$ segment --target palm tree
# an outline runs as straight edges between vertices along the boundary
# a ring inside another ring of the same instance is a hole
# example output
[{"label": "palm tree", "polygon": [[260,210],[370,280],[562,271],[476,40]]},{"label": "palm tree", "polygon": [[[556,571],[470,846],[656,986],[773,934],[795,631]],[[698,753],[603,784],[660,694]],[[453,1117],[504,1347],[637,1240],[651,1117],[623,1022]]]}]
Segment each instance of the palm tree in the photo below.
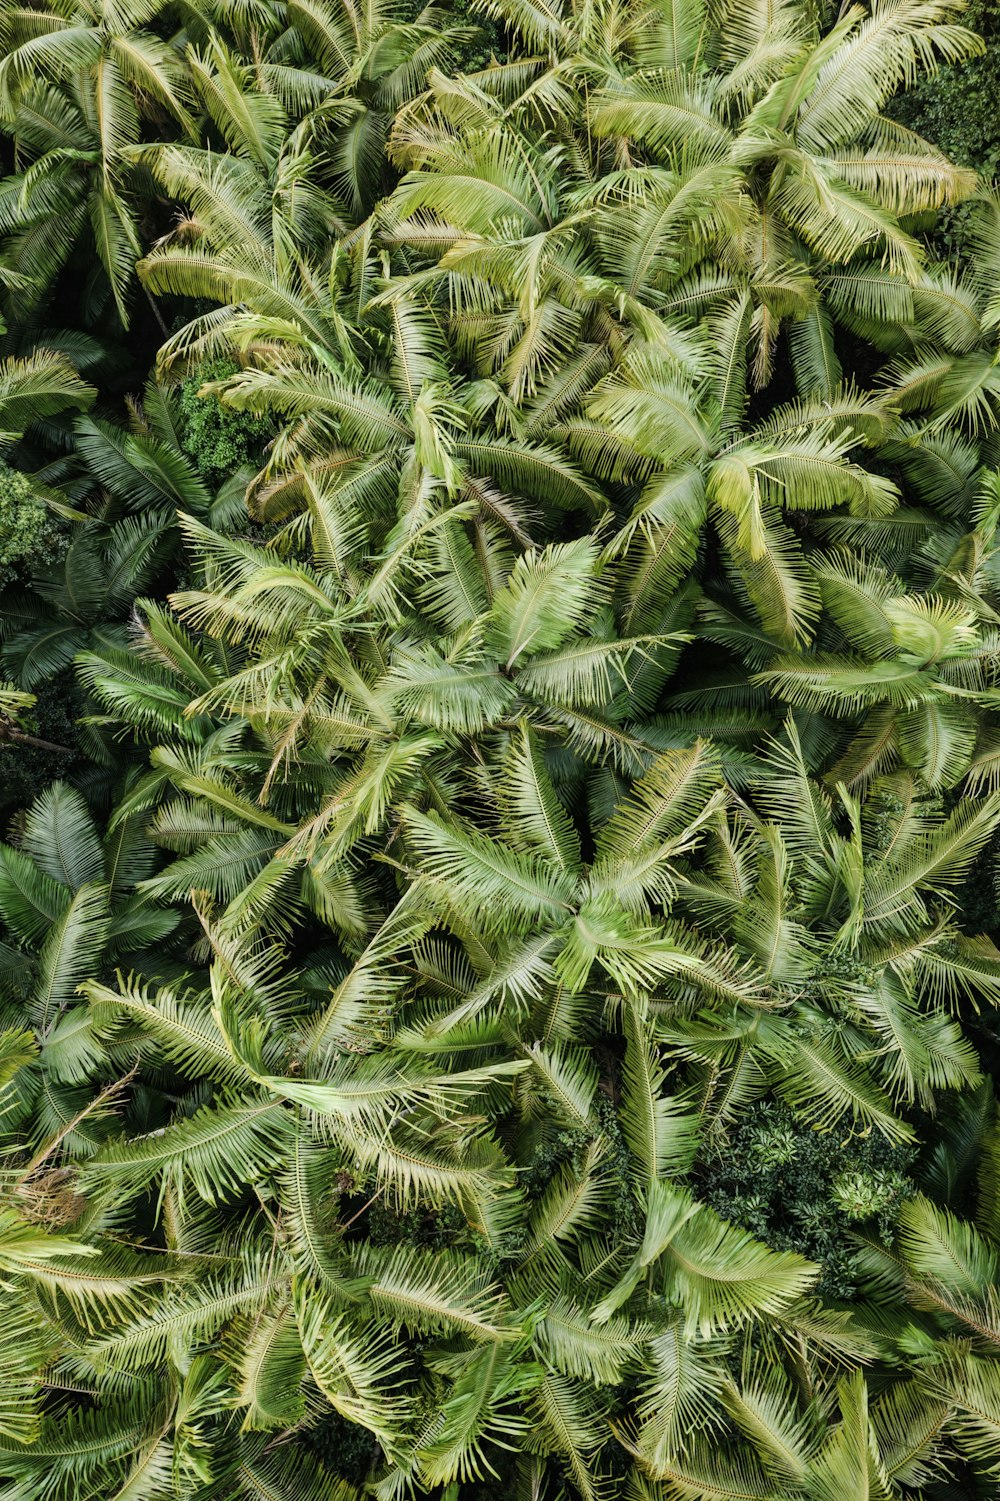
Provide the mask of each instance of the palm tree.
[{"label": "palm tree", "polygon": [[183,58],[149,27],[164,7],[141,0],[125,6],[88,0],[66,3],[5,9],[0,40],[0,107],[24,169],[4,184],[0,231],[9,237],[6,249],[15,269],[38,281],[40,292],[52,281],[73,251],[86,224],[124,325],[128,326],[127,295],[140,245],[135,213],[127,194],[128,163],[126,150],[140,140],[144,120],[176,122],[191,133],[190,94]]},{"label": "palm tree", "polygon": [[153,873],[158,853],[135,817],[121,817],[101,835],[82,795],[64,782],[55,782],[37,798],[25,815],[17,846],[0,845],[0,908],[7,933],[19,947],[4,950],[7,987],[5,1021],[30,1021],[35,1031],[39,1067],[47,1079],[43,1114],[68,1121],[76,1108],[75,1091],[64,1087],[84,1080],[102,1053],[85,1007],[81,1010],[75,991],[84,978],[113,973],[115,963],[130,955],[134,964],[151,957],[154,950],[178,925],[180,913],[160,908],[135,891],[136,884]]},{"label": "palm tree", "polygon": [[[238,525],[243,508],[243,484],[224,483],[213,496],[198,475],[190,456],[184,451],[176,392],[149,380],[141,401],[130,402],[127,427],[87,413],[74,418],[70,432],[71,451],[45,465],[36,476],[43,493],[77,526],[64,557],[56,565],[38,569],[28,586],[6,592],[0,623],[3,660],[21,688],[30,690],[67,668],[82,649],[99,642],[109,648],[127,641],[125,624],[137,592],[154,582],[177,543],[176,509],[189,508],[221,526]],[[36,414],[89,404],[90,391],[57,355],[47,355],[34,362],[6,361],[8,375],[20,394],[9,403],[12,418],[29,406]]]},{"label": "palm tree", "polygon": [[382,184],[382,145],[391,110],[419,88],[421,62],[445,61],[458,30],[438,26],[432,10],[405,27],[374,5],[366,8],[363,26],[353,8],[315,4],[289,8],[292,35],[281,40],[313,48],[322,72],[317,76],[288,65],[276,41],[274,59],[249,68],[214,36],[191,60],[193,86],[229,150],[224,154],[177,143],[138,152],[139,158],[184,210],[177,225],[140,264],[142,278],[152,290],[217,301],[228,307],[202,317],[167,341],[160,358],[167,366],[179,357],[234,350],[242,354],[259,339],[272,347],[277,340],[296,364],[322,381],[332,364],[351,363],[353,338],[339,306],[337,259],[329,244],[365,215]]},{"label": "palm tree", "polygon": [[[225,671],[197,684],[188,675],[170,691],[194,722],[230,721],[229,744],[247,728],[256,743],[251,761],[236,759],[236,774],[218,771],[230,789],[218,796],[256,803],[255,821],[285,835],[278,859],[306,858],[319,870],[342,863],[357,842],[384,832],[407,800],[446,809],[466,768],[525,716],[547,737],[598,763],[608,758],[633,771],[654,755],[657,743],[626,722],[628,679],[655,658],[661,673],[680,639],[676,633],[618,634],[607,605],[614,587],[590,538],[512,556],[493,533],[483,539],[497,563],[492,600],[487,592],[465,524],[469,502],[402,518],[366,579],[351,549],[363,540],[347,530],[341,494],[311,493],[316,565],[295,564],[241,540],[222,538],[191,519],[184,524],[202,559],[205,586],[176,596],[175,604],[188,621],[225,645]],[[153,685],[130,664],[100,652],[82,660],[87,685],[114,718],[143,727]],[[408,601],[413,590],[417,605],[448,634],[428,639]],[[297,791],[313,798],[322,786],[324,795],[294,822],[287,821]],[[154,727],[168,738],[187,732],[167,708]],[[512,565],[505,585],[499,569]]]},{"label": "palm tree", "polygon": [[[932,1185],[936,1196],[921,1195],[905,1204],[900,1212],[896,1239],[891,1247],[866,1245],[862,1256],[867,1291],[880,1299],[894,1351],[905,1346],[908,1330],[919,1331],[920,1355],[908,1370],[905,1366],[887,1392],[879,1425],[890,1445],[887,1468],[892,1479],[911,1486],[955,1470],[976,1476],[994,1455],[992,1435],[998,1417],[997,1324],[995,1273],[998,1247],[996,1213],[997,1131],[992,1091],[985,1088],[951,1124],[967,1133],[965,1144],[977,1182],[975,1219],[964,1218],[937,1197],[953,1197],[940,1179]],[[942,1141],[937,1160],[955,1162],[951,1139]]]},{"label": "palm tree", "polygon": [[968,774],[976,786],[993,785],[990,712],[994,699],[996,639],[992,610],[971,591],[951,598],[931,593],[904,594],[886,570],[839,552],[816,564],[816,574],[828,614],[853,653],[775,656],[753,679],[786,703],[818,711],[836,719],[849,719],[857,729],[828,775],[853,786],[903,763],[917,772],[928,788],[954,787]]}]

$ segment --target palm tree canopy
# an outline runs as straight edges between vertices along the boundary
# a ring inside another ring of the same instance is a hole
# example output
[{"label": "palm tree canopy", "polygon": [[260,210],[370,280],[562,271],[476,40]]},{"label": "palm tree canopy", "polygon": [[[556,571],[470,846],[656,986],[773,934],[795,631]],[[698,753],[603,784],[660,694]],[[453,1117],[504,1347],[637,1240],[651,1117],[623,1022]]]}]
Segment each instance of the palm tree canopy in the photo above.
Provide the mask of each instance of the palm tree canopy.
[{"label": "palm tree canopy", "polygon": [[1000,1463],[996,856],[1000,835],[1000,487],[996,192],[896,118],[896,95],[983,51],[948,0],[875,0],[833,13],[797,0],[484,0],[478,9],[346,0],[32,0],[0,6],[0,299],[0,805],[0,1491],[31,1501],[983,1501]]}]

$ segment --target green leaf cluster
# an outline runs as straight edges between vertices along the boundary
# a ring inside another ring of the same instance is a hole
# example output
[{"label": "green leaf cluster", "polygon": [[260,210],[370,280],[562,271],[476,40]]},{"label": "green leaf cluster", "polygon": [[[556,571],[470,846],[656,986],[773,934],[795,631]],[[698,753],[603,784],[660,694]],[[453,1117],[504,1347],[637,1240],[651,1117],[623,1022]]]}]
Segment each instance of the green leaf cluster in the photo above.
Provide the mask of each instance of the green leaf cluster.
[{"label": "green leaf cluster", "polygon": [[0,469],[0,587],[32,568],[42,570],[57,562],[67,543],[64,529],[34,490],[27,475],[3,463]]},{"label": "green leaf cluster", "polygon": [[211,489],[215,489],[245,466],[259,469],[263,456],[263,448],[274,432],[266,416],[237,412],[223,407],[216,396],[202,393],[208,383],[236,373],[238,367],[230,361],[216,360],[206,363],[187,376],[181,384],[178,403],[182,450],[192,459],[200,477]]}]

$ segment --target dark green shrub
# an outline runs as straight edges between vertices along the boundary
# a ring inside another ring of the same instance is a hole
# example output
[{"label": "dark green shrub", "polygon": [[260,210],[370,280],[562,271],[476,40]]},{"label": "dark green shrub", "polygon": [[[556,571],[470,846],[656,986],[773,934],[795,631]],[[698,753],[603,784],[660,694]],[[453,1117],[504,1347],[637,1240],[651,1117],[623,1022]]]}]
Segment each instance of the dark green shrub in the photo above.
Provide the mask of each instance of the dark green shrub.
[{"label": "dark green shrub", "polygon": [[701,1182],[697,1193],[717,1211],[775,1248],[794,1250],[821,1264],[823,1271],[817,1290],[830,1299],[850,1301],[855,1293],[852,1232],[862,1228],[889,1243],[899,1203],[917,1190],[909,1174],[915,1153],[907,1147],[894,1147],[881,1136],[816,1131],[779,1103],[770,1101],[752,1107],[721,1143],[704,1151],[695,1171]]},{"label": "dark green shrub", "polygon": [[451,10],[456,22],[475,28],[475,36],[466,44],[460,61],[464,72],[475,72],[489,67],[492,61],[506,62],[509,52],[509,43],[502,26],[480,7],[472,5],[471,0],[454,0]]},{"label": "dark green shrub", "polygon": [[415,1208],[403,1213],[376,1200],[368,1213],[368,1238],[372,1244],[383,1246],[404,1244],[433,1249],[439,1249],[468,1241],[470,1236],[467,1222],[454,1206],[445,1206],[439,1210],[429,1207]]},{"label": "dark green shrub", "polygon": [[0,589],[31,572],[45,568],[57,561],[65,552],[68,540],[64,528],[54,513],[36,493],[28,476],[0,460]]},{"label": "dark green shrub", "polygon": [[[960,65],[943,67],[934,75],[924,79],[894,101],[890,111],[899,121],[934,143],[952,160],[975,169],[987,186],[1000,174],[1000,110],[996,107],[1000,91],[1000,0],[972,0],[960,22],[981,35],[987,43],[985,54]],[[967,204],[944,214],[934,236],[943,254],[954,254],[960,245],[969,210]]]},{"label": "dark green shrub", "polygon": [[260,466],[265,446],[274,433],[270,418],[227,408],[214,394],[200,395],[205,385],[234,373],[238,367],[233,361],[217,360],[200,365],[182,384],[180,391],[180,418],[183,449],[193,460],[201,477],[210,488],[215,489],[243,465]]},{"label": "dark green shrub", "polygon": [[360,1485],[366,1480],[380,1457],[380,1451],[376,1439],[366,1429],[348,1421],[336,1412],[328,1412],[307,1433],[307,1441],[311,1450],[330,1472],[354,1485]]},{"label": "dark green shrub", "polygon": [[961,19],[963,25],[983,36],[988,46],[983,55],[960,65],[943,67],[934,75],[923,80],[894,103],[897,117],[938,146],[948,157],[977,170],[987,181],[997,175],[1000,164],[1000,112],[997,108],[997,97],[1000,90],[1000,53],[994,43],[1000,31],[1000,3],[996,0],[972,0]]}]

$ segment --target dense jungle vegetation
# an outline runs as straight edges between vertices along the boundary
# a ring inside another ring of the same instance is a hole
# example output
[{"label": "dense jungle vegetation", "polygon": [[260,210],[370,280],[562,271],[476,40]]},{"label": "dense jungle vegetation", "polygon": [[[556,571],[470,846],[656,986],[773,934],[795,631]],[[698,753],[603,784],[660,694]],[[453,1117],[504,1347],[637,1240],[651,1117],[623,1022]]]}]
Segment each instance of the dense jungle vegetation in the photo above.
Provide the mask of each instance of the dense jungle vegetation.
[{"label": "dense jungle vegetation", "polygon": [[476,0],[421,9],[408,0],[0,0],[0,1148],[0,1496],[17,1501],[993,1501],[1000,1479],[1000,913],[1000,72],[992,0],[871,0]]}]

